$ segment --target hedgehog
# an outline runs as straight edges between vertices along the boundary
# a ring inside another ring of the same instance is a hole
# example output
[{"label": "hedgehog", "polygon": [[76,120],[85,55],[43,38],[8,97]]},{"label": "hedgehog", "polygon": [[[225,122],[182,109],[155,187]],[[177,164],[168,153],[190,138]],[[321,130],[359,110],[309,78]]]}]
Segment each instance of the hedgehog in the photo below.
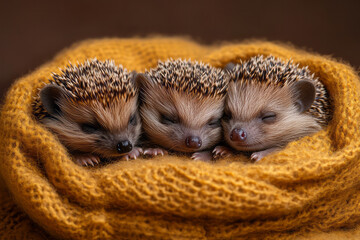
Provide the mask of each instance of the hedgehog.
[{"label": "hedgehog", "polygon": [[208,150],[219,142],[222,137],[222,133],[220,121],[222,114],[229,77],[222,69],[215,68],[203,63],[195,61],[177,59],[177,60],[170,59],[164,62],[159,61],[158,66],[142,74],[137,74],[137,83],[141,88],[140,98],[141,103],[139,109],[142,120],[143,128],[146,137],[153,144],[161,147],[159,148],[149,148],[143,151],[145,155],[150,155],[165,154],[170,150],[189,154],[192,153],[191,157],[195,160],[211,160],[211,154]]},{"label": "hedgehog", "polygon": [[[237,151],[252,152],[251,159],[258,161],[270,153],[280,150],[290,142],[314,133],[326,126],[332,117],[331,100],[325,86],[305,67],[300,68],[298,64],[294,64],[291,60],[287,62],[282,61],[271,56],[266,57],[256,56],[238,64],[229,63],[225,68],[230,76],[230,80],[224,110],[222,121],[225,142]],[[214,150],[215,157],[232,154],[227,148],[218,145]]]},{"label": "hedgehog", "polygon": [[56,135],[60,141],[69,151],[76,163],[85,166],[97,164],[103,159],[113,159],[120,158],[125,159],[136,158],[142,152],[141,148],[135,147],[141,132],[141,120],[137,110],[139,89],[135,83],[136,72],[129,72],[121,66],[116,66],[114,62],[109,60],[103,61],[92,59],[76,66],[70,64],[59,74],[53,73],[49,83],[41,89],[33,104],[33,111],[36,118]]}]

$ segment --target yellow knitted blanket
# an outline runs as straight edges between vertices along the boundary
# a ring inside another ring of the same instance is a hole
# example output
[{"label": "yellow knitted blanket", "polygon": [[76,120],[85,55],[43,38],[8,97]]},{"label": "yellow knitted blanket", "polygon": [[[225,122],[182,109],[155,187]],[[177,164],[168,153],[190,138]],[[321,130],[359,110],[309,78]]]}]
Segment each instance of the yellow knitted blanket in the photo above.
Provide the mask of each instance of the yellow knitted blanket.
[{"label": "yellow knitted blanket", "polygon": [[[293,48],[268,42],[252,42],[214,46],[204,46],[185,39],[171,38],[127,39],[113,39],[91,40],[79,43],[63,51],[52,60],[16,82],[8,93],[1,111],[0,122],[0,239],[235,239],[360,239],[360,127],[360,83],[358,74],[347,65],[322,56]],[[185,157],[171,156],[115,162],[102,167],[88,168],[76,165],[54,135],[33,118],[31,104],[40,86],[50,78],[52,72],[59,73],[69,62],[76,63],[95,57],[101,60],[111,59],[129,69],[141,72],[155,66],[158,60],[165,60],[171,57],[196,60],[220,67],[231,61],[246,59],[258,54],[271,55],[286,60],[290,58],[301,66],[307,66],[326,86],[333,99],[334,116],[328,127],[314,135],[289,144],[284,150],[257,163],[250,163],[246,157],[238,156],[214,163],[196,162]]]}]

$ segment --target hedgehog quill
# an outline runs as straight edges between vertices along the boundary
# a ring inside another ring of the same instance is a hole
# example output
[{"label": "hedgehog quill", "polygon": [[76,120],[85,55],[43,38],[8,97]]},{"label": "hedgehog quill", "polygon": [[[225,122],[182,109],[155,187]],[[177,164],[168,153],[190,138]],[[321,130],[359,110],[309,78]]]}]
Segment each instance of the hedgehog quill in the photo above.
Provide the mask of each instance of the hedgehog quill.
[{"label": "hedgehog quill", "polygon": [[[251,158],[256,161],[275,151],[282,149],[288,143],[318,131],[328,124],[332,114],[329,96],[323,84],[305,67],[301,68],[290,61],[286,63],[271,56],[265,58],[261,56],[256,56],[245,62],[235,65],[231,63],[225,67],[231,77],[224,109],[224,117],[222,121],[225,141],[235,150],[240,151],[253,152]],[[215,148],[215,155],[226,155],[230,152],[225,148],[220,146]]]},{"label": "hedgehog quill", "polygon": [[140,117],[137,111],[138,99],[138,89],[134,81],[136,74],[128,71],[120,66],[116,66],[113,61],[100,61],[94,58],[76,66],[70,65],[59,74],[53,74],[52,78],[49,83],[41,89],[39,95],[33,103],[34,113],[38,120],[58,136],[59,140],[66,146],[76,162],[81,165],[93,165],[99,163],[102,158],[108,159],[119,158],[136,158],[142,152],[141,148],[135,147],[141,131],[141,124]]},{"label": "hedgehog quill", "polygon": [[159,62],[158,66],[143,74],[138,74],[137,80],[141,88],[141,96],[140,113],[142,118],[143,128],[148,139],[162,148],[152,148],[144,150],[144,154],[154,155],[167,153],[164,149],[188,153],[192,153],[192,158],[198,160],[209,160],[212,158],[211,153],[206,151],[217,144],[222,139],[220,120],[222,115],[225,96],[229,77],[221,70],[199,62],[184,61],[180,60],[169,60],[165,62]]}]

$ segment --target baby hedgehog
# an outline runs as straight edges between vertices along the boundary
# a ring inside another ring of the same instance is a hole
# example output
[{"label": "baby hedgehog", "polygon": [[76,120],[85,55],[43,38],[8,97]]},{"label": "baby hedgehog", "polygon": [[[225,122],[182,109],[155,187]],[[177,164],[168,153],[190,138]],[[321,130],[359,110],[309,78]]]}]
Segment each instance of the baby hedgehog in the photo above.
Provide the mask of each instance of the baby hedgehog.
[{"label": "baby hedgehog", "polygon": [[53,74],[49,84],[43,87],[34,102],[34,114],[38,119],[42,123],[58,136],[59,140],[66,146],[78,164],[83,165],[98,163],[101,158],[109,159],[122,157],[126,159],[137,157],[142,150],[135,147],[141,131],[141,123],[137,109],[138,89],[134,81],[136,74],[116,65],[113,61],[100,61],[93,59],[77,66],[70,65],[59,74]]},{"label": "baby hedgehog", "polygon": [[[140,112],[142,119],[144,131],[148,139],[152,142],[167,149],[181,152],[192,153],[192,158],[198,160],[210,160],[212,157],[210,153],[205,151],[199,152],[210,148],[217,144],[222,138],[222,133],[220,121],[223,111],[224,103],[229,77],[223,70],[212,67],[203,63],[179,60],[169,60],[165,62],[159,62],[157,67],[143,74],[138,74],[137,81],[141,88],[141,97]],[[146,149],[143,154],[155,155],[166,152],[161,149]]]},{"label": "baby hedgehog", "polygon": [[[245,62],[235,65],[230,63],[225,67],[231,77],[226,100],[222,122],[224,133],[224,138],[231,147],[239,151],[253,152],[250,158],[257,161],[272,152],[283,148],[287,143],[318,131],[331,120],[331,110],[329,96],[323,84],[305,67],[301,68],[290,61],[286,63],[271,56],[264,58],[260,56],[256,56]],[[227,155],[226,148],[216,147],[214,151],[216,155]]]}]

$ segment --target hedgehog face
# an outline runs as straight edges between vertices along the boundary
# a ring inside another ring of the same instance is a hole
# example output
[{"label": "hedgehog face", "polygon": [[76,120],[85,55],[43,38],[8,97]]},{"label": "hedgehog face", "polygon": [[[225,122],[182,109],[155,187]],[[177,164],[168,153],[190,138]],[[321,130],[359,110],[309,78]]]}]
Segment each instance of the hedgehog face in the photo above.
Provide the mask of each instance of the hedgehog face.
[{"label": "hedgehog face", "polygon": [[[66,97],[66,93],[61,93],[62,89],[57,86],[49,86],[43,89],[41,93],[43,105],[51,116],[40,120],[58,136],[59,140],[72,152],[92,153],[101,157],[109,158],[118,157],[124,155],[131,150],[137,141],[140,134],[141,125],[140,118],[137,112],[137,95],[128,99],[116,99],[110,105],[106,106],[96,101],[92,101],[85,103],[75,102]],[[50,87],[52,92],[51,97],[46,92]],[[57,91],[61,92],[54,94]]]},{"label": "hedgehog face", "polygon": [[218,143],[221,138],[221,132],[220,119],[222,115],[223,107],[229,76],[222,70],[209,65],[197,62],[179,60],[169,60],[165,62],[159,62],[157,67],[144,74],[138,74],[136,78],[137,85],[141,86],[142,98],[142,103],[140,109],[144,130],[149,139],[159,145],[168,149],[184,152],[195,152],[207,149]]},{"label": "hedgehog face", "polygon": [[223,110],[224,98],[203,97],[202,99],[190,95],[184,92],[179,92],[172,89],[167,89],[159,86],[155,87],[148,86],[143,89],[143,103],[140,109],[144,130],[148,137],[155,143],[168,149],[183,152],[194,152],[209,148],[217,143],[221,138],[221,131],[220,120]]},{"label": "hedgehog face", "polygon": [[303,112],[309,108],[313,101],[314,89],[312,90],[309,82],[301,81],[290,86],[286,85],[282,87],[272,84],[265,84],[257,82],[243,81],[238,81],[229,83],[228,93],[225,105],[224,116],[222,120],[222,124],[224,131],[224,137],[228,144],[238,151],[256,151],[274,147],[282,147],[287,143],[291,141],[310,134],[320,130],[320,126],[313,117]]}]

